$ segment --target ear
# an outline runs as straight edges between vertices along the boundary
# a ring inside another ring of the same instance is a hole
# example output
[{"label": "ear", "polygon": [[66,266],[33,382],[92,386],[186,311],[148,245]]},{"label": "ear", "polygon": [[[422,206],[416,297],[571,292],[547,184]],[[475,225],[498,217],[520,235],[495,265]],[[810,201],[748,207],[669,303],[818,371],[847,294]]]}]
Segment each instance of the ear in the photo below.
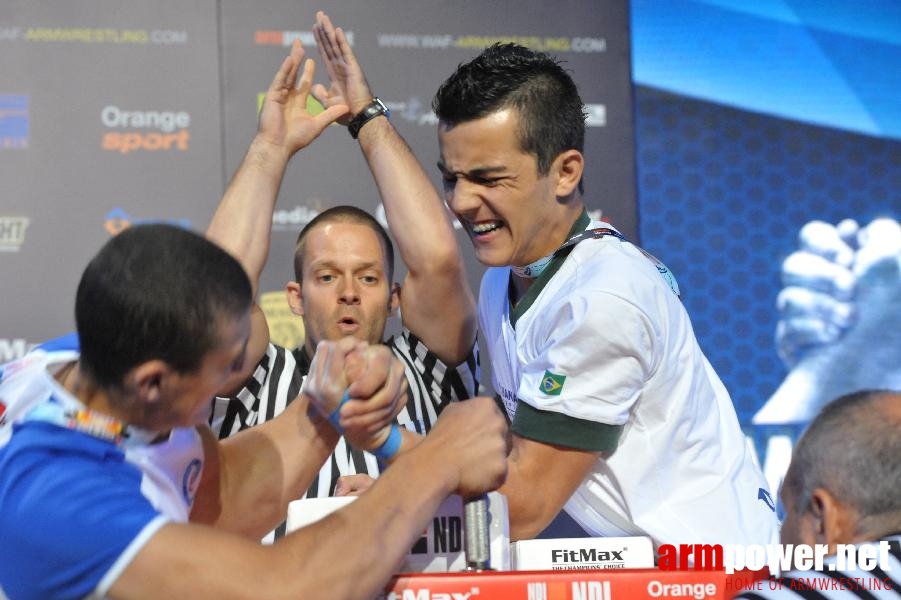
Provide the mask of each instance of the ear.
[{"label": "ear", "polygon": [[389,297],[388,312],[388,316],[391,317],[396,316],[400,305],[401,286],[397,283],[392,283]]},{"label": "ear", "polygon": [[577,189],[584,170],[584,158],[581,152],[574,149],[570,149],[563,152],[556,157],[552,166],[552,172],[556,178],[556,187],[555,191],[558,198],[563,198],[571,196]]},{"label": "ear", "polygon": [[133,390],[142,406],[159,403],[162,398],[166,380],[174,371],[167,363],[161,360],[155,359],[140,364],[129,371],[125,379],[127,389]]},{"label": "ear", "polygon": [[299,316],[303,316],[304,314],[302,303],[302,287],[300,283],[295,281],[287,282],[286,291],[287,301],[293,313]]},{"label": "ear", "polygon": [[810,510],[815,530],[816,542],[827,544],[831,552],[835,552],[835,545],[842,543],[852,543],[856,532],[857,516],[856,512],[827,490],[823,488],[817,488],[812,492]]}]

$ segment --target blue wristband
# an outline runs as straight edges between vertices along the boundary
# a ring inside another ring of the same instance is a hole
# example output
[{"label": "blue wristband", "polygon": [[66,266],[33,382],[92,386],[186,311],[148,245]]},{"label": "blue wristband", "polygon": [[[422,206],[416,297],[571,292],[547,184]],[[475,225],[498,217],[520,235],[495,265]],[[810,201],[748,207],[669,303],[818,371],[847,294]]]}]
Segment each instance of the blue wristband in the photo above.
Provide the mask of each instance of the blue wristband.
[{"label": "blue wristband", "polygon": [[329,422],[333,425],[337,432],[343,434],[344,430],[340,423],[340,411],[343,405],[350,400],[348,389],[346,390],[343,395],[338,405],[328,417]]},{"label": "blue wristband", "polygon": [[383,461],[389,460],[395,456],[399,450],[402,442],[402,436],[400,429],[396,423],[392,423],[390,431],[388,436],[384,443],[372,452],[377,458]]}]

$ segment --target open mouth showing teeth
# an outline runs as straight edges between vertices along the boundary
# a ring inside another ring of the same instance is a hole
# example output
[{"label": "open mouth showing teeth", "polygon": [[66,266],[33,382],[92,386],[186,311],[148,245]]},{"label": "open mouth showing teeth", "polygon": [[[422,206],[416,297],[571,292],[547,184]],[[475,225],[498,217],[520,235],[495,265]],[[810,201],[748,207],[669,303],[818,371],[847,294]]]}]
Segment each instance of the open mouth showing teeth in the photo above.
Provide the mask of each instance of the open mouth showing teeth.
[{"label": "open mouth showing teeth", "polygon": [[481,223],[473,225],[472,228],[473,233],[480,235],[492,232],[500,228],[501,224],[495,221],[496,222]]}]

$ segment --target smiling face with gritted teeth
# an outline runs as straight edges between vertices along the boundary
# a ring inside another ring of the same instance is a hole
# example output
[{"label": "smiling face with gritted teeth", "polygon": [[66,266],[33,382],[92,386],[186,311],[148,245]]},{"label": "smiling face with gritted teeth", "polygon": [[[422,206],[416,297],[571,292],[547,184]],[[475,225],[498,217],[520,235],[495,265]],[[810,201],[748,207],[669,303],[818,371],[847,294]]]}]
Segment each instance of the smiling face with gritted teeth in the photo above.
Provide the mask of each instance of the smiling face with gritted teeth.
[{"label": "smiling face with gritted teeth", "polygon": [[547,175],[539,175],[537,157],[521,149],[517,133],[518,115],[514,109],[506,108],[481,118],[452,125],[440,122],[438,132],[441,159],[437,165],[442,174],[446,202],[470,237],[479,261],[490,266],[516,265],[523,266],[553,252],[564,240],[581,209],[581,202],[570,202],[560,198],[561,193],[567,196],[573,192],[573,186],[561,185],[560,166],[563,154],[554,161]]}]

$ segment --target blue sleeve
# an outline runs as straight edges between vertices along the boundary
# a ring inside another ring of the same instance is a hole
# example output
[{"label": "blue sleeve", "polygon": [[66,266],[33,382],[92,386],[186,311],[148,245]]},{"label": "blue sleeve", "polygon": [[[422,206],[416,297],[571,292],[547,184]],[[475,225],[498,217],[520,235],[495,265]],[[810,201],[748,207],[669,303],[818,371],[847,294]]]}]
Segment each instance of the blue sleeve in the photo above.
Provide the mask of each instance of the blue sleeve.
[{"label": "blue sleeve", "polygon": [[[100,453],[94,447],[82,452],[29,445],[33,437],[22,427],[6,447],[0,450],[0,537],[3,548],[0,564],[0,586],[11,599],[83,598],[96,591],[103,582],[102,596],[154,531],[164,522],[140,492],[141,472],[124,461],[120,451],[107,443]],[[68,432],[57,430],[38,434],[69,438]]]}]

